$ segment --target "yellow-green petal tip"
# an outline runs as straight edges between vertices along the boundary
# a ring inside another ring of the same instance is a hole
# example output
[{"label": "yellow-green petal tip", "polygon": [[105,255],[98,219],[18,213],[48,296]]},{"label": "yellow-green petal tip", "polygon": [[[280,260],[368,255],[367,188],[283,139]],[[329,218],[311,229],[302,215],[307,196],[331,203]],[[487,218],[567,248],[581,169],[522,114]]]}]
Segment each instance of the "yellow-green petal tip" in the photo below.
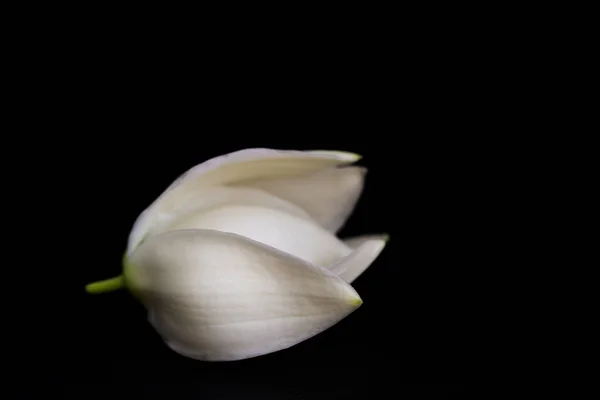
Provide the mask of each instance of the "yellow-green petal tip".
[{"label": "yellow-green petal tip", "polygon": [[362,304],[363,304],[363,302],[361,298],[354,298],[351,300],[351,304],[358,307],[359,306]]},{"label": "yellow-green petal tip", "polygon": [[331,155],[337,156],[340,160],[348,162],[355,162],[360,160],[363,156],[359,154],[354,153],[345,151],[329,150],[311,150],[310,152],[314,154]]}]

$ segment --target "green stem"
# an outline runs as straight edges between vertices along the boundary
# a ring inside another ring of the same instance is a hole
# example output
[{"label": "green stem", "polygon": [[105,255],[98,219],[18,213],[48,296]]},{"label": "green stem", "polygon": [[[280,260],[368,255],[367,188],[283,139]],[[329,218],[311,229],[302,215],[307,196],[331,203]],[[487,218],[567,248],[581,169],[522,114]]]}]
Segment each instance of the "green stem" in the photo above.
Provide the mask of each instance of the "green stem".
[{"label": "green stem", "polygon": [[122,275],[109,279],[88,284],[85,288],[87,293],[94,294],[98,294],[110,292],[117,290],[124,287],[124,279]]}]

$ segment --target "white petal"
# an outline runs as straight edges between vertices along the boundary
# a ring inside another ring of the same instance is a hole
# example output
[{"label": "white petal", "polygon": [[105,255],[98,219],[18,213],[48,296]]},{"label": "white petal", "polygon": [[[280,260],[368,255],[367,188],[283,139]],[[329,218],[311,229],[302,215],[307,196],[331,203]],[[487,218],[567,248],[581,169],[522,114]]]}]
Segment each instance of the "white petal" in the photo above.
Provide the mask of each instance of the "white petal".
[{"label": "white petal", "polygon": [[295,204],[301,207],[324,228],[332,232],[337,232],[343,225],[352,212],[359,198],[363,188],[366,168],[352,166],[354,167],[330,168],[301,176],[257,181],[252,182],[252,187],[257,187]]},{"label": "white petal", "polygon": [[343,278],[346,282],[351,283],[363,273],[375,260],[381,252],[389,239],[389,236],[385,234],[379,235],[368,235],[351,238],[344,241],[355,250],[347,257],[335,265],[331,266],[330,270]]},{"label": "white petal", "polygon": [[299,218],[311,220],[311,217],[301,208],[287,201],[277,197],[260,189],[243,187],[211,187],[205,189],[191,201],[181,204],[177,209],[172,212],[156,212],[152,221],[152,225],[143,227],[138,223],[131,232],[131,243],[140,242],[144,236],[152,235],[166,230],[166,227],[178,218],[183,220],[188,215],[205,211],[216,207],[228,205],[258,205],[286,212]]},{"label": "white petal", "polygon": [[173,215],[186,204],[193,202],[202,195],[205,189],[212,186],[241,185],[256,180],[297,176],[320,170],[350,163],[357,160],[361,157],[352,153],[329,151],[304,151],[281,150],[257,148],[238,151],[211,159],[190,169],[169,186],[154,203],[147,208],[138,218],[135,223],[128,241],[128,254],[143,240],[151,226],[155,224],[158,217],[162,214]]},{"label": "white petal", "polygon": [[160,234],[147,239],[129,256],[125,270],[125,276],[129,287],[138,294],[148,309],[150,321],[172,349],[185,356],[202,360],[217,361],[237,360],[257,356],[287,348],[311,337],[334,325],[357,308],[362,302],[354,289],[335,274],[265,245],[233,234],[207,230],[181,230]]},{"label": "white petal", "polygon": [[238,234],[276,248],[319,266],[329,267],[350,253],[351,249],[331,233],[322,228],[313,221],[290,214],[280,210],[258,206],[247,206],[229,205],[182,216],[163,228],[163,231],[186,229],[210,229]]}]

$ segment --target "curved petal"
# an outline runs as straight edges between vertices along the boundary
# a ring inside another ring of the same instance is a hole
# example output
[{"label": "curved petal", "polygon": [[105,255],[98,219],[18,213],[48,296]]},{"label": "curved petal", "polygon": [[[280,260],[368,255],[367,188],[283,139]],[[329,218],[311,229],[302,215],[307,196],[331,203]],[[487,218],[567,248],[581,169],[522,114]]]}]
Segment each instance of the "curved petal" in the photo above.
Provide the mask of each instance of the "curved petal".
[{"label": "curved petal", "polygon": [[307,211],[309,215],[323,227],[332,232],[337,232],[344,224],[352,212],[359,198],[363,188],[366,168],[353,166],[352,167],[330,168],[301,176],[264,180],[252,182],[252,187],[257,187],[295,204]]},{"label": "curved petal", "polygon": [[184,229],[209,229],[238,234],[257,241],[298,257],[313,264],[323,267],[329,267],[351,252],[350,248],[332,234],[319,226],[314,221],[299,217],[280,210],[260,206],[236,205],[228,205],[182,216],[171,223],[163,227],[163,231],[168,231]]},{"label": "curved petal", "polygon": [[[217,207],[227,205],[258,205],[286,212],[299,218],[311,220],[311,217],[303,209],[287,201],[259,189],[243,187],[211,187],[205,189],[191,201],[180,204],[176,210],[159,212],[154,213],[151,225],[136,224],[130,234],[128,253],[132,251],[134,244],[139,244],[146,236],[165,231],[167,226],[173,221],[178,218],[186,218],[187,215],[202,212]],[[151,221],[144,216],[139,219],[141,220]]]},{"label": "curved petal", "polygon": [[357,308],[362,302],[355,290],[335,274],[278,250],[238,235],[208,230],[179,230],[153,236],[144,241],[129,257],[125,272],[128,286],[138,293],[149,311],[149,319],[168,345],[177,352],[191,358],[213,361],[236,360],[253,357],[287,348],[311,337],[334,325]]},{"label": "curved petal", "polygon": [[348,283],[352,283],[357,278],[374,262],[384,248],[390,237],[386,234],[379,235],[368,235],[356,237],[345,240],[348,245],[354,249],[352,253],[344,259],[329,268],[333,272],[337,274]]},{"label": "curved petal", "polygon": [[172,183],[137,219],[132,230],[128,243],[128,254],[138,245],[149,229],[156,221],[158,216],[162,214],[174,215],[184,205],[195,201],[208,186],[239,185],[256,180],[297,176],[320,170],[350,163],[357,160],[361,157],[353,153],[330,151],[302,151],[256,148],[242,150],[211,159],[192,168]]}]

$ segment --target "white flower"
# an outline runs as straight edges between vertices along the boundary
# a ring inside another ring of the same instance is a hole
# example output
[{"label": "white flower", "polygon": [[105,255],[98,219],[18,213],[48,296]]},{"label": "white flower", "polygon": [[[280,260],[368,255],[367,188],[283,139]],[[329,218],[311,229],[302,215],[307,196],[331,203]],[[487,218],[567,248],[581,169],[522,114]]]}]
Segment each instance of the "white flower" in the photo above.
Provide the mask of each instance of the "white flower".
[{"label": "white flower", "polygon": [[335,236],[353,210],[363,188],[365,168],[349,165],[361,158],[353,153],[330,151],[290,151],[266,149],[246,149],[212,159],[192,168],[178,179],[138,217],[131,232],[125,257],[123,277],[87,285],[90,293],[104,292],[125,285],[147,308],[150,322],[174,351],[191,358],[214,361],[237,360],[261,355],[287,348],[307,339],[332,326],[359,307],[362,301],[350,284],[374,261],[385,245],[387,235],[370,235],[341,240]]}]

